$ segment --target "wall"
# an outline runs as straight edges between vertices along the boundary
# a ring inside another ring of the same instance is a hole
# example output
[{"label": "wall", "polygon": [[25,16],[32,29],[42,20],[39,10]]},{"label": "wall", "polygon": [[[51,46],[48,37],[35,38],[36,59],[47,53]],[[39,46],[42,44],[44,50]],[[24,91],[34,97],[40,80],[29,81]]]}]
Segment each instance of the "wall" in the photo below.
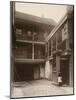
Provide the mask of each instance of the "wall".
[{"label": "wall", "polygon": [[74,75],[73,66],[74,68],[73,61],[73,52],[71,56],[70,55],[69,64],[69,85],[72,86],[73,86],[73,73]]},{"label": "wall", "polygon": [[69,58],[69,85],[72,86],[73,86],[73,81],[74,75],[73,77],[74,71],[74,67],[73,63],[74,59],[73,60],[74,54],[73,55],[74,45],[74,16],[72,11],[70,17],[69,15],[68,23],[69,27],[68,28],[69,32],[70,44],[69,42],[70,46],[70,49],[72,49],[72,53],[70,57]]},{"label": "wall", "polygon": [[45,66],[46,65],[42,64],[40,66],[40,78],[45,78]]},{"label": "wall", "polygon": [[48,61],[46,61],[45,66],[45,78],[49,80],[52,80],[52,63]]},{"label": "wall", "polygon": [[40,77],[40,66],[36,65],[34,67],[34,79],[39,79]]}]

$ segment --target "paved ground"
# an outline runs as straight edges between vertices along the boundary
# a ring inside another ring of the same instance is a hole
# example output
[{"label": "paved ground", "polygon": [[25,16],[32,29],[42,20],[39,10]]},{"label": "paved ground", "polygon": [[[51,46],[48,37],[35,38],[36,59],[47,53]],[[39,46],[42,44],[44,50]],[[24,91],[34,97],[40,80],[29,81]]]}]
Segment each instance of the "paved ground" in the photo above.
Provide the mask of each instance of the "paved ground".
[{"label": "paved ground", "polygon": [[21,82],[18,83],[18,82],[14,84],[14,87],[12,93],[12,97],[27,97],[38,96],[42,96],[57,95],[72,94],[73,94],[73,88],[71,87],[60,87],[55,84],[54,85],[51,81],[45,80],[33,80],[35,81],[23,82],[19,83]]}]

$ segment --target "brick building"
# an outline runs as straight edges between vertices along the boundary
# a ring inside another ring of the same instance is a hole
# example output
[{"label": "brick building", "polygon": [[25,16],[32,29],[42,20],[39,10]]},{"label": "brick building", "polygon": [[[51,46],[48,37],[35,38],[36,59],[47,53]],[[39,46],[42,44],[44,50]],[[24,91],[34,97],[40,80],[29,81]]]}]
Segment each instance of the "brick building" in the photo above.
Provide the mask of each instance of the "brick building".
[{"label": "brick building", "polygon": [[52,19],[41,18],[36,16],[35,16],[22,13],[18,12],[15,12],[14,27],[12,36],[14,41],[13,40],[13,45],[14,45],[12,50],[14,56],[11,58],[15,58],[11,61],[13,61],[13,81],[26,81],[30,80],[39,79],[45,78],[52,81],[57,82],[57,77],[59,72],[63,73],[62,74],[63,79],[63,83],[72,86],[73,84],[73,40],[74,28],[73,30],[74,21],[73,11],[69,11],[57,25]]}]

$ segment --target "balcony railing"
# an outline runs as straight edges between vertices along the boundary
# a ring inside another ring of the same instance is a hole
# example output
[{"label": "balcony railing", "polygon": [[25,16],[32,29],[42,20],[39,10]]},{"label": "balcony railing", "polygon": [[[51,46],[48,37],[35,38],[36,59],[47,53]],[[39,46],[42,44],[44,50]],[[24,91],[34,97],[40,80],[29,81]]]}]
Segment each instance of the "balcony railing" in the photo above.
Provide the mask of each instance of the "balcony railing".
[{"label": "balcony railing", "polygon": [[28,52],[28,49],[26,53],[26,50],[19,49],[18,51],[16,48],[15,52],[15,56],[14,54],[15,58],[19,58],[28,59],[32,59],[32,52]]},{"label": "balcony railing", "polygon": [[64,42],[60,42],[57,46],[57,49],[66,50],[66,41],[62,41]]},{"label": "balcony railing", "polygon": [[43,55],[34,55],[34,59],[45,59],[45,56]]},{"label": "balcony railing", "polygon": [[24,40],[31,41],[44,42],[46,40],[42,37],[44,36],[33,36],[35,37],[31,36],[26,36],[28,35],[24,34],[19,35],[21,34],[16,34],[16,40]]},{"label": "balcony railing", "polygon": [[27,40],[32,41],[32,37],[30,35],[29,37],[26,35],[21,35],[23,34],[20,35],[16,34],[16,39],[25,40]]},{"label": "balcony railing", "polygon": [[[23,50],[15,50],[14,58],[15,56],[15,58],[26,59],[32,59],[32,52],[28,52],[27,50],[27,52]],[[45,59],[45,55],[40,55],[34,54],[34,59]]]}]

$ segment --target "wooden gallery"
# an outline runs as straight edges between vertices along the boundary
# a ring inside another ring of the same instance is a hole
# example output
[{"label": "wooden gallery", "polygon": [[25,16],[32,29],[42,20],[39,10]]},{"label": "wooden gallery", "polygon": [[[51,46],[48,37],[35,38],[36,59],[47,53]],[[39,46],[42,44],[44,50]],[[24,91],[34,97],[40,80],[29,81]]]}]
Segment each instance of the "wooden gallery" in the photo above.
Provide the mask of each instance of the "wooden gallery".
[{"label": "wooden gallery", "polygon": [[14,82],[25,81],[40,79],[48,79],[46,80],[57,82],[57,78],[60,71],[61,72],[63,80],[63,84],[66,84],[70,86],[73,86],[73,68],[74,70],[73,61],[74,59],[73,54],[74,42],[73,44],[74,26],[74,20],[73,11],[68,11],[67,13],[61,20],[57,25],[54,21],[55,20],[35,16],[33,15],[26,14],[19,12],[15,12],[14,25],[14,27],[12,33],[12,42],[13,40],[12,53],[13,71],[13,73],[12,71],[14,77],[12,78]]}]

